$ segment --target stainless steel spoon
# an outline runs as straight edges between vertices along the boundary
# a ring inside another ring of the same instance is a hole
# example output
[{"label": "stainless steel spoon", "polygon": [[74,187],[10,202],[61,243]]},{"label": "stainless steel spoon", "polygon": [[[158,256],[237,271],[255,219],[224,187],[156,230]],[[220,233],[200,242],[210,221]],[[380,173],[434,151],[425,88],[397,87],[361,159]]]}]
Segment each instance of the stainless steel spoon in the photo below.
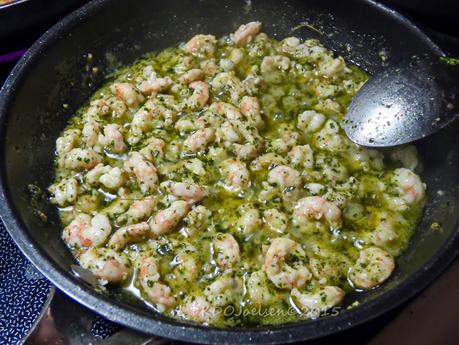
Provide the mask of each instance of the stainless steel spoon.
[{"label": "stainless steel spoon", "polygon": [[422,56],[424,57],[415,57],[389,68],[371,77],[360,89],[349,106],[344,127],[346,133],[351,140],[360,145],[371,147],[386,147],[404,144],[423,138],[440,130],[456,119],[459,115],[459,65],[454,65],[457,61],[444,58]]}]

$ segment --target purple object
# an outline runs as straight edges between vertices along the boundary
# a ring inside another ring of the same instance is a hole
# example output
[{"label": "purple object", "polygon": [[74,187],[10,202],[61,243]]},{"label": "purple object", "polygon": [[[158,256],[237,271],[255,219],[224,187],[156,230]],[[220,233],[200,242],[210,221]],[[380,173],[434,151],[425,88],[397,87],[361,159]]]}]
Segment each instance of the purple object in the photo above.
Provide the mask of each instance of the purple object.
[{"label": "purple object", "polygon": [[20,58],[24,55],[27,50],[26,49],[23,49],[10,53],[2,55],[0,55],[0,63],[4,63],[19,59]]}]

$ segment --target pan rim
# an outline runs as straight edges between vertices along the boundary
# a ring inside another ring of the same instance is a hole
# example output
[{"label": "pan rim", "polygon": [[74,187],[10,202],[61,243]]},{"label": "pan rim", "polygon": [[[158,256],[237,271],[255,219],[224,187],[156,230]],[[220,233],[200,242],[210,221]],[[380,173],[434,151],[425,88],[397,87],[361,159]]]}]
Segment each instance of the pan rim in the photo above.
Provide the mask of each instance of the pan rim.
[{"label": "pan rim", "polygon": [[[280,325],[251,328],[223,328],[209,327],[177,321],[169,318],[162,320],[154,319],[142,312],[101,295],[71,276],[69,272],[54,264],[52,259],[38,245],[28,233],[19,218],[9,195],[4,163],[0,173],[0,216],[14,241],[25,255],[38,269],[46,277],[57,287],[70,297],[93,311],[113,321],[142,332],[173,339],[204,343],[233,343],[242,341],[249,343],[284,343],[316,338],[345,330],[368,321],[385,313],[417,294],[435,279],[453,260],[459,252],[459,228],[452,232],[443,245],[426,265],[411,275],[395,289],[387,291],[377,298],[364,304],[357,308],[340,313],[338,322],[330,322],[328,317],[310,321],[303,321]],[[5,134],[8,121],[8,111],[9,105],[27,72],[40,58],[43,51],[54,44],[56,40],[77,25],[81,19],[104,8],[113,0],[93,0],[75,11],[48,30],[27,52],[14,68],[0,91],[0,147],[4,147]],[[377,7],[413,29],[439,54],[443,55],[442,51],[427,35],[408,19],[394,10],[372,0],[363,0],[367,4]],[[0,153],[0,161],[4,161],[4,149]]]}]

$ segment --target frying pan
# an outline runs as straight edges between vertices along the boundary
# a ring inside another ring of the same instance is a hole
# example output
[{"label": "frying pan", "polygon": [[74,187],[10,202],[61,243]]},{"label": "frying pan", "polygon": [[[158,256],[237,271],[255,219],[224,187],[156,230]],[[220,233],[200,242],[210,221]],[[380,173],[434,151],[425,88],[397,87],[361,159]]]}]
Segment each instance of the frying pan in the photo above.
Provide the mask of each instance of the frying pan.
[{"label": "frying pan", "polygon": [[[321,0],[300,1],[256,0],[249,1],[173,0],[162,1],[140,0],[136,1],[94,0],[60,22],[45,34],[18,63],[3,87],[0,96],[0,165],[1,173],[0,196],[0,211],[11,235],[26,256],[59,288],[79,302],[111,320],[144,332],[175,339],[204,343],[283,343],[310,339],[341,331],[380,315],[416,294],[437,276],[458,253],[459,227],[459,130],[454,127],[418,143],[418,149],[424,160],[422,178],[427,184],[428,201],[422,218],[407,249],[397,262],[397,268],[391,278],[379,288],[363,293],[354,293],[347,296],[339,315],[275,326],[227,328],[204,327],[190,322],[174,320],[153,311],[137,300],[130,301],[115,291],[103,295],[72,274],[70,267],[75,261],[60,238],[62,228],[55,208],[48,203],[43,191],[53,179],[53,151],[56,139],[72,115],[104,81],[104,77],[120,65],[131,63],[144,52],[157,51],[185,40],[197,33],[211,33],[219,36],[233,31],[238,25],[254,20],[261,20],[268,35],[280,38],[293,34],[303,38],[318,38],[329,48],[371,73],[413,55],[427,53],[442,55],[441,50],[414,25],[395,12],[372,1],[343,1]],[[433,222],[441,223],[441,230],[434,230],[430,227]],[[345,308],[357,300],[359,305],[349,309]],[[96,66],[100,73],[89,73]],[[45,222],[42,212],[48,216]]]}]

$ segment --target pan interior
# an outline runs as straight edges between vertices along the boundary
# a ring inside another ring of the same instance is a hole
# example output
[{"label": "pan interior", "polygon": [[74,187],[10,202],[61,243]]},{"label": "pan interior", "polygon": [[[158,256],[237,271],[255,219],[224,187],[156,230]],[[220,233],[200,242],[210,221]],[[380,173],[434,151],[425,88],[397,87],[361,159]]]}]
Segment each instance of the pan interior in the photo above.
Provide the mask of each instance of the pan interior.
[{"label": "pan interior", "polygon": [[[10,77],[0,95],[0,115],[3,120],[1,160],[2,182],[7,201],[12,207],[15,219],[21,226],[17,228],[9,215],[4,216],[12,235],[31,259],[47,274],[42,262],[50,263],[62,273],[54,282],[85,303],[83,296],[92,289],[84,283],[73,278],[69,268],[75,261],[60,238],[61,228],[55,208],[48,203],[44,191],[53,179],[53,150],[56,139],[74,113],[117,67],[131,63],[142,54],[175,45],[198,33],[211,33],[218,36],[231,32],[241,24],[254,20],[263,21],[263,30],[271,36],[280,39],[293,34],[302,38],[318,38],[323,44],[370,73],[415,54],[440,51],[414,27],[393,13],[371,2],[353,0],[337,2],[331,0],[289,1],[263,0],[243,1],[200,1],[184,0],[154,1],[140,0],[136,3],[96,0],[77,12],[53,29],[32,48]],[[447,262],[452,258],[444,258],[455,234],[459,216],[459,176],[456,172],[459,166],[459,129],[451,128],[419,143],[418,149],[423,162],[422,180],[426,182],[428,202],[424,214],[407,250],[399,259],[397,269],[390,280],[379,288],[363,294],[355,293],[346,299],[347,306],[358,299],[361,306],[352,311],[343,311],[339,317],[303,322],[301,331],[291,339],[295,340],[315,337],[346,326],[344,316],[349,313],[351,323],[358,323],[387,309],[390,304],[383,305],[384,296],[403,300],[427,282],[412,279],[438,262]],[[126,300],[116,294],[108,297],[125,311],[124,317],[114,315],[107,309],[96,310],[112,319],[146,331],[179,338],[181,333],[171,334],[169,328],[147,327],[158,321],[177,326],[183,325],[153,312],[140,303]],[[434,231],[430,225],[436,221],[442,226]],[[141,317],[143,321],[140,325],[133,314]],[[429,277],[433,278],[436,273],[431,268]],[[91,73],[92,67],[97,67],[98,73]],[[31,240],[30,245],[24,244],[24,239]],[[43,221],[42,213],[47,214],[47,220]],[[366,308],[368,312],[357,312]],[[207,338],[199,341],[211,341]]]}]

